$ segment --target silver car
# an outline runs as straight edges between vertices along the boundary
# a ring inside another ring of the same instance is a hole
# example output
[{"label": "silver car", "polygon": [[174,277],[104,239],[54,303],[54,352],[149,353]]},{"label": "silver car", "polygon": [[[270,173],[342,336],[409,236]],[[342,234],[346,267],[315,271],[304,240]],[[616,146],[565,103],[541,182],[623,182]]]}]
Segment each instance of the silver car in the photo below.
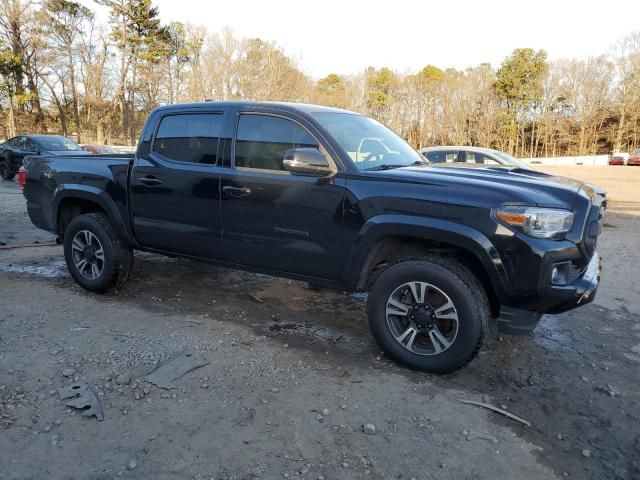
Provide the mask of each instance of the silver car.
[{"label": "silver car", "polygon": [[483,164],[489,166],[493,165],[497,166],[501,165],[514,167],[531,170],[535,170],[530,165],[503,152],[489,148],[462,146],[437,146],[420,149],[419,152],[433,164]]},{"label": "silver car", "polygon": [[[439,166],[463,167],[467,166],[480,167],[482,166],[509,167],[539,172],[540,175],[545,175],[523,161],[515,158],[503,152],[489,148],[462,146],[437,146],[420,149],[419,151],[432,165]],[[595,191],[606,198],[606,191],[597,185],[586,183]],[[606,199],[603,204],[606,209]]]}]

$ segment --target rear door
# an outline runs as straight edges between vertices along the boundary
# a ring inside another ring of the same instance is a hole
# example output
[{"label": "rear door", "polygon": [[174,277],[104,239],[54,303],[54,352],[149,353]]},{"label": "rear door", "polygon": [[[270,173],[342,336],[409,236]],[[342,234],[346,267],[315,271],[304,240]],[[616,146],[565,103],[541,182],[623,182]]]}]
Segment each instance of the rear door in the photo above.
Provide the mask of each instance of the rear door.
[{"label": "rear door", "polygon": [[220,176],[222,168],[219,161],[224,143],[220,141],[224,127],[225,116],[224,111],[187,110],[182,112],[170,111],[160,116],[150,147],[140,154],[134,166],[131,181],[131,204],[132,220],[135,236],[142,246],[146,248],[208,258],[218,258],[221,229],[220,206]]},{"label": "rear door", "polygon": [[232,153],[232,165],[222,176],[222,213],[223,219],[222,252],[224,259],[229,262],[296,274],[331,279],[338,279],[342,250],[342,212],[345,189],[345,178],[319,179],[313,176],[293,174],[283,169],[282,164],[285,151],[292,148],[317,148],[335,164],[324,148],[301,118],[295,119],[277,113],[240,111],[235,120],[235,132]]}]

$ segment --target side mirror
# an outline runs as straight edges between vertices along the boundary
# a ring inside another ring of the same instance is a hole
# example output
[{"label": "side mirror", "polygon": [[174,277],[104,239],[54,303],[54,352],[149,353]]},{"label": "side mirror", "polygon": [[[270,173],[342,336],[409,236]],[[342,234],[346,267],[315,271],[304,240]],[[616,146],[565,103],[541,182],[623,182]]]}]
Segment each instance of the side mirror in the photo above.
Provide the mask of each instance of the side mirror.
[{"label": "side mirror", "polygon": [[317,176],[321,177],[329,175],[334,172],[327,159],[318,149],[312,148],[298,148],[287,150],[284,155],[283,166],[284,170],[294,173]]}]

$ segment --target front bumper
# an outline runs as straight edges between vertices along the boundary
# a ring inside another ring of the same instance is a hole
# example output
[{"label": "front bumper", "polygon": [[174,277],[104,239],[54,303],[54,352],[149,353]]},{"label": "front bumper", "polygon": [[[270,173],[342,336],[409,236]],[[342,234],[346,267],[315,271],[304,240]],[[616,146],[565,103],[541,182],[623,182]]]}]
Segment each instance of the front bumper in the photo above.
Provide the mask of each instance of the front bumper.
[{"label": "front bumper", "polygon": [[583,274],[570,284],[566,286],[558,286],[550,285],[542,291],[542,300],[545,305],[542,312],[551,314],[564,312],[573,309],[591,302],[595,297],[599,283],[601,270],[600,257],[595,251]]},{"label": "front bumper", "polygon": [[600,258],[596,251],[583,274],[569,285],[565,286],[557,286],[551,285],[543,290],[535,301],[535,311],[532,305],[526,305],[526,309],[502,306],[497,320],[499,332],[507,334],[516,335],[526,334],[534,330],[543,313],[552,314],[561,313],[589,303],[594,299],[599,284],[601,268]]}]

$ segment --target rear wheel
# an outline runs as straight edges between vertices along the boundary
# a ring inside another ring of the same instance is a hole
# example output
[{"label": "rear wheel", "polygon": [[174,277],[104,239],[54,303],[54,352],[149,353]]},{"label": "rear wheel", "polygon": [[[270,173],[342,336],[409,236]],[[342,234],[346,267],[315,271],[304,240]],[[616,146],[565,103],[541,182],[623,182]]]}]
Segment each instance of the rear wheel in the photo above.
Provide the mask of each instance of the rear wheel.
[{"label": "rear wheel", "polygon": [[474,358],[482,345],[488,328],[489,304],[483,289],[474,275],[461,265],[453,260],[441,257],[431,257],[427,259],[405,260],[391,266],[379,275],[370,293],[367,307],[370,327],[375,338],[385,354],[394,360],[416,369],[438,373],[447,373],[460,368]]},{"label": "rear wheel", "polygon": [[16,172],[13,170],[13,166],[11,160],[5,157],[0,159],[0,176],[5,180],[12,180],[15,176]]},{"label": "rear wheel", "polygon": [[117,235],[107,217],[101,213],[90,213],[77,216],[70,222],[65,231],[64,238],[64,248],[65,258],[69,272],[77,283],[84,288],[91,291],[103,292],[120,285],[126,281],[133,264],[132,252]]}]

